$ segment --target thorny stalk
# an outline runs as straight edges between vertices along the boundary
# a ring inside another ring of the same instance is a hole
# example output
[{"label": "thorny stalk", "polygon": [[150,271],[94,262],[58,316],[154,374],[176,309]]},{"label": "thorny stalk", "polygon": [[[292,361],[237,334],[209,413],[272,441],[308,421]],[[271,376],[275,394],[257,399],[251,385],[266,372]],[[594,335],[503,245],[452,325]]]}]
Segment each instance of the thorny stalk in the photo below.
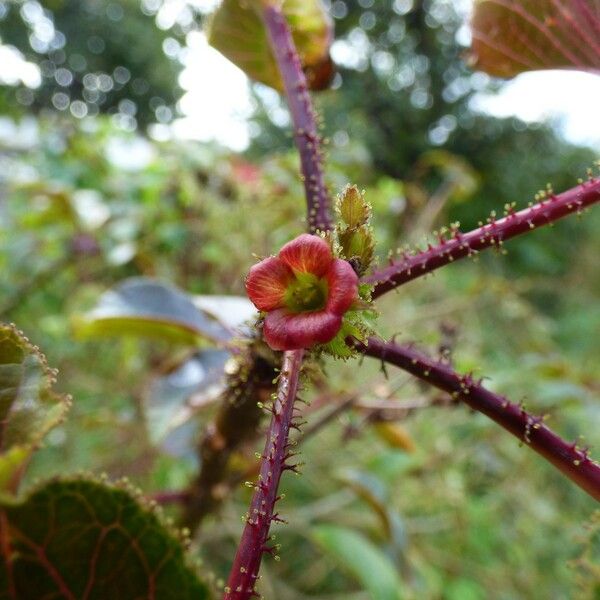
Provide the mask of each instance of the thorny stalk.
[{"label": "thorny stalk", "polygon": [[544,418],[531,415],[522,406],[486,389],[469,374],[463,375],[458,374],[445,362],[434,360],[410,346],[405,346],[371,337],[366,344],[355,342],[358,350],[368,356],[374,357],[398,367],[442,390],[465,403],[473,409],[484,414],[529,446],[595,499],[600,501],[600,464],[591,459],[587,449],[579,448],[576,443],[567,443],[544,424]]},{"label": "thorny stalk", "polygon": [[[285,352],[277,394],[273,407],[273,414],[262,459],[259,477],[244,529],[231,570],[223,600],[243,600],[253,595],[263,553],[275,549],[267,547],[271,522],[279,520],[274,511],[280,477],[285,468],[295,469],[286,462],[291,456],[289,448],[288,435],[292,423],[294,404],[302,362],[303,350]],[[282,77],[286,97],[292,118],[296,145],[299,151],[307,206],[307,224],[310,234],[333,229],[329,198],[324,179],[322,155],[315,114],[308,90],[308,84],[288,25],[280,7],[267,1],[263,6],[262,15],[268,38]]]},{"label": "thorny stalk", "polygon": [[272,407],[272,415],[261,460],[260,472],[250,507],[245,519],[245,524],[243,532],[230,573],[223,600],[246,600],[254,595],[262,556],[264,552],[276,553],[276,546],[269,544],[269,530],[272,522],[281,520],[274,511],[275,504],[280,498],[278,494],[279,481],[284,470],[295,470],[295,466],[288,462],[293,456],[288,437],[290,428],[294,426],[294,407],[302,364],[303,350],[295,350],[284,353],[282,368],[280,373],[277,392]]},{"label": "thorny stalk", "polygon": [[363,282],[374,285],[373,299],[405,283],[429,273],[458,259],[475,255],[478,251],[491,247],[500,247],[507,240],[545,225],[549,225],[561,218],[574,213],[580,213],[586,208],[600,200],[600,178],[594,178],[590,176],[589,180],[558,195],[550,192],[540,201],[516,213],[511,206],[507,206],[507,215],[501,219],[490,218],[488,223],[467,233],[462,233],[457,229],[451,229],[449,238],[440,234],[439,243],[413,255],[406,254],[399,260],[363,278]]},{"label": "thorny stalk", "polygon": [[263,9],[263,19],[270,43],[283,80],[285,93],[293,123],[295,141],[300,155],[302,176],[304,184],[307,207],[308,232],[313,233],[333,229],[333,224],[330,213],[330,201],[324,178],[321,144],[316,122],[315,114],[308,90],[308,85],[292,36],[290,29],[280,8],[269,2]]}]

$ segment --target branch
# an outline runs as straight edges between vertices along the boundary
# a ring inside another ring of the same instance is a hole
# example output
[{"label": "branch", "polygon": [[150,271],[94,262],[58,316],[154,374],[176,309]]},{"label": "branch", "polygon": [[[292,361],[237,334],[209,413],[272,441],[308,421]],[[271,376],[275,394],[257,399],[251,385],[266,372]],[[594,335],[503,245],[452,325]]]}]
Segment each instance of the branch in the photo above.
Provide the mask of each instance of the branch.
[{"label": "branch", "polygon": [[550,194],[544,200],[516,213],[509,209],[507,216],[497,221],[492,217],[486,225],[467,233],[461,233],[454,229],[450,238],[440,237],[439,244],[411,256],[406,255],[403,259],[373,273],[361,281],[374,285],[373,299],[399,286],[433,271],[455,260],[473,255],[480,250],[495,246],[501,246],[505,241],[539,227],[550,224],[559,219],[573,213],[581,213],[584,209],[600,200],[600,178],[591,178],[587,181],[558,195]]},{"label": "branch", "polygon": [[314,233],[318,230],[326,231],[334,228],[330,213],[330,202],[324,179],[321,148],[314,111],[308,90],[308,86],[290,29],[280,8],[272,3],[265,3],[262,16],[272,50],[274,54],[283,80],[285,93],[293,122],[295,141],[300,154],[302,175],[306,196],[309,233]]},{"label": "branch", "polygon": [[274,512],[274,506],[278,499],[277,492],[281,476],[284,470],[295,470],[294,466],[287,463],[288,459],[292,457],[288,436],[293,419],[294,404],[297,392],[303,354],[303,349],[285,352],[276,396],[272,408],[272,416],[261,461],[259,477],[249,511],[246,516],[246,522],[231,570],[223,600],[246,600],[255,595],[254,587],[257,580],[263,552],[274,552],[277,548],[268,546],[270,526],[272,522],[281,520]]},{"label": "branch", "polygon": [[365,354],[395,365],[404,370],[463,401],[474,410],[484,414],[529,446],[595,499],[600,501],[600,465],[589,457],[588,451],[564,441],[543,423],[543,418],[530,415],[519,405],[510,402],[505,398],[485,389],[469,375],[458,375],[450,366],[436,361],[412,348],[370,337],[366,345],[356,342],[356,347]]},{"label": "branch", "polygon": [[152,500],[161,506],[165,506],[173,504],[185,505],[189,502],[190,496],[190,492],[187,490],[162,490],[149,495],[149,499]]},{"label": "branch", "polygon": [[306,441],[310,437],[318,432],[334,420],[338,416],[347,410],[353,407],[357,400],[355,394],[347,397],[335,405],[324,415],[319,419],[303,430],[302,435],[297,438],[299,443]]}]

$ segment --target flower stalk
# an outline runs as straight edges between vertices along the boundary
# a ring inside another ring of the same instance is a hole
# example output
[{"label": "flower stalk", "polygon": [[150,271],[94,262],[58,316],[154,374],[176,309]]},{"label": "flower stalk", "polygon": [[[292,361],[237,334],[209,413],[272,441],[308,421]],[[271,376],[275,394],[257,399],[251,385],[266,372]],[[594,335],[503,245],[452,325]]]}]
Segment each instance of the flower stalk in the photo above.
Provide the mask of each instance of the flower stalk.
[{"label": "flower stalk", "polygon": [[270,44],[282,77],[286,97],[293,123],[295,141],[300,155],[302,175],[307,205],[307,217],[309,233],[314,233],[333,229],[330,201],[324,178],[321,144],[312,103],[308,90],[308,84],[286,19],[279,6],[272,2],[266,2],[262,10],[262,16]]},{"label": "flower stalk", "polygon": [[287,461],[293,456],[288,439],[290,428],[294,426],[294,404],[298,389],[303,354],[303,350],[285,352],[277,390],[272,409],[272,417],[267,434],[265,447],[261,459],[260,472],[250,507],[245,519],[245,526],[230,573],[223,600],[246,600],[255,595],[255,586],[263,553],[274,553],[277,547],[269,545],[269,530],[272,522],[281,520],[274,511],[276,502],[280,499],[278,492],[279,481],[284,470],[294,470],[295,466]]},{"label": "flower stalk", "polygon": [[[284,470],[296,468],[286,462],[292,455],[288,438],[294,415],[294,404],[297,393],[304,349],[285,351],[277,392],[272,409],[272,416],[261,461],[259,478],[246,520],[241,540],[238,546],[224,595],[222,600],[245,600],[255,595],[255,588],[263,552],[273,552],[276,548],[268,546],[271,522],[281,520],[274,512],[280,478]],[[325,183],[320,139],[314,111],[308,90],[308,84],[288,24],[279,6],[270,2],[264,2],[262,10],[262,16],[268,38],[282,77],[286,97],[293,122],[295,142],[300,154],[302,175],[305,191],[307,210],[307,223],[309,233],[332,230],[334,226],[331,215],[330,200]]]},{"label": "flower stalk", "polygon": [[521,405],[512,403],[505,398],[486,389],[470,375],[459,375],[447,364],[432,359],[413,348],[371,337],[366,344],[356,343],[356,347],[364,354],[394,365],[461,400],[474,410],[483,413],[546,459],[572,481],[596,500],[600,501],[600,464],[591,459],[587,450],[579,448],[576,443],[567,443],[544,424],[544,418],[528,414]]},{"label": "flower stalk", "polygon": [[408,255],[384,268],[379,269],[361,281],[375,286],[372,296],[374,299],[395,288],[435,270],[458,259],[475,255],[478,251],[491,247],[501,247],[505,241],[545,225],[549,225],[561,218],[574,213],[580,214],[583,210],[600,200],[600,178],[591,178],[587,181],[558,195],[550,193],[541,201],[516,213],[510,207],[505,217],[498,220],[491,218],[487,224],[467,233],[452,229],[450,238],[440,237],[439,243],[413,255]]}]

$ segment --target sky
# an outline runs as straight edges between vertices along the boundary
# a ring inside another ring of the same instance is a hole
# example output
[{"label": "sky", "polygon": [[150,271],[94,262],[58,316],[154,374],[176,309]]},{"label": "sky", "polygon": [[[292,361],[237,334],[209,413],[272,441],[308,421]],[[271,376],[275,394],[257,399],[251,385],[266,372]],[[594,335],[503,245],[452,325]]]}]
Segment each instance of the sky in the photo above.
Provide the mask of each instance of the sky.
[{"label": "sky", "polygon": [[473,101],[476,108],[499,117],[515,115],[528,122],[552,121],[567,139],[576,143],[586,144],[600,151],[600,76],[576,71],[561,71],[555,70],[524,73],[505,85],[501,93],[491,96],[480,95]]},{"label": "sky", "polygon": [[179,79],[180,86],[186,91],[181,100],[179,106],[185,117],[176,121],[172,127],[176,136],[204,141],[215,140],[237,151],[247,148],[250,139],[247,120],[253,109],[250,94],[248,78],[242,71],[209,46],[203,32],[191,32],[186,38],[188,51],[183,59],[184,67]]},{"label": "sky", "polygon": [[[249,137],[246,119],[253,112],[247,79],[244,73],[208,45],[203,33],[195,32],[188,36],[188,49],[180,82],[186,92],[179,105],[186,116],[175,124],[174,129],[177,136],[206,141],[214,139],[235,150],[242,150],[248,145]],[[501,117],[515,115],[528,122],[552,121],[568,140],[600,148],[600,76],[582,72],[558,70],[527,73],[518,76],[506,84],[500,94],[490,95],[478,94],[473,101],[474,108]]]}]

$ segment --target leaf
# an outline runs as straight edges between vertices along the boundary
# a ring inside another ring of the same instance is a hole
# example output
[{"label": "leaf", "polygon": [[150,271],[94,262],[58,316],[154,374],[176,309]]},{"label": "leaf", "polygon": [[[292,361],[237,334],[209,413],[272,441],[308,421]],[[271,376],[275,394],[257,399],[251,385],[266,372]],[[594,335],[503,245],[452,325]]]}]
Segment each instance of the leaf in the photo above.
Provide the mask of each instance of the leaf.
[{"label": "leaf", "polygon": [[38,348],[32,345],[25,336],[12,325],[0,324],[0,493],[5,492],[16,491],[21,474],[31,454],[41,443],[48,432],[64,419],[70,403],[69,398],[54,393],[51,388],[55,380],[55,373],[48,366],[45,358]]},{"label": "leaf", "polygon": [[378,313],[366,305],[366,309],[361,306],[356,310],[350,310],[345,313],[340,330],[332,340],[326,344],[322,345],[318,347],[335,358],[346,359],[357,355],[356,348],[352,345],[348,345],[347,341],[348,337],[353,337],[360,341],[364,341],[368,336],[375,333],[374,326],[378,316]]},{"label": "leaf", "polygon": [[199,295],[192,298],[195,306],[211,315],[223,325],[228,328],[233,329],[238,329],[247,321],[256,317],[257,311],[255,307],[247,297],[240,296],[210,295]]},{"label": "leaf", "polygon": [[373,258],[375,247],[373,236],[372,227],[365,225],[355,228],[347,228],[339,231],[338,236],[342,256],[349,261],[355,261],[357,272],[360,275],[364,274],[370,266]]},{"label": "leaf", "polygon": [[42,599],[131,600],[135,599],[178,600],[209,598],[208,588],[198,578],[189,564],[181,542],[162,522],[154,511],[141,505],[123,485],[110,485],[80,478],[68,480],[54,480],[37,489],[20,503],[6,504],[0,508],[0,532],[3,542],[0,549],[0,598]]},{"label": "leaf", "polygon": [[205,349],[194,354],[167,375],[159,377],[152,382],[147,402],[147,416],[150,438],[154,444],[161,444],[170,455],[181,456],[188,454],[192,445],[192,437],[197,434],[197,427],[185,427],[200,405],[220,395],[224,387],[223,378],[225,365],[231,354],[225,350]]},{"label": "leaf", "polygon": [[[283,90],[283,85],[275,59],[270,48],[265,29],[257,10],[248,3],[241,0],[224,0],[210,19],[208,34],[209,43],[253,79],[281,91]],[[283,0],[282,9],[291,29],[295,44],[308,80],[309,88],[317,90],[326,88],[333,75],[333,67],[329,54],[333,33],[333,25],[320,0]]]},{"label": "leaf", "polygon": [[398,600],[402,598],[401,589],[402,585],[398,574],[390,559],[361,534],[345,528],[331,525],[320,525],[313,528],[312,534],[317,544],[345,570],[355,577],[369,594],[371,600]]},{"label": "leaf", "polygon": [[336,211],[346,226],[353,228],[357,228],[367,223],[371,216],[371,207],[366,200],[356,185],[347,185],[346,187],[338,197],[336,204]]},{"label": "leaf", "polygon": [[414,441],[406,428],[399,423],[386,421],[380,421],[373,424],[373,428],[379,437],[391,447],[394,448],[401,449],[407,452],[414,452],[416,448]]},{"label": "leaf", "polygon": [[382,523],[391,553],[398,559],[402,559],[406,546],[407,540],[404,523],[401,517],[393,507],[389,495],[389,490],[380,478],[369,472],[352,469],[344,469],[337,477],[346,485],[360,498],[367,503],[377,515]]},{"label": "leaf", "polygon": [[155,337],[183,343],[195,344],[202,339],[217,343],[227,342],[232,336],[231,331],[195,305],[191,297],[174,287],[150,278],[137,277],[128,279],[102,295],[95,308],[81,319],[76,325],[79,334],[86,336],[117,335],[132,335]]},{"label": "leaf", "polygon": [[475,68],[500,77],[511,77],[523,72],[542,69],[570,68],[600,72],[600,3],[587,0],[476,0],[472,20],[472,45],[469,59]]}]

